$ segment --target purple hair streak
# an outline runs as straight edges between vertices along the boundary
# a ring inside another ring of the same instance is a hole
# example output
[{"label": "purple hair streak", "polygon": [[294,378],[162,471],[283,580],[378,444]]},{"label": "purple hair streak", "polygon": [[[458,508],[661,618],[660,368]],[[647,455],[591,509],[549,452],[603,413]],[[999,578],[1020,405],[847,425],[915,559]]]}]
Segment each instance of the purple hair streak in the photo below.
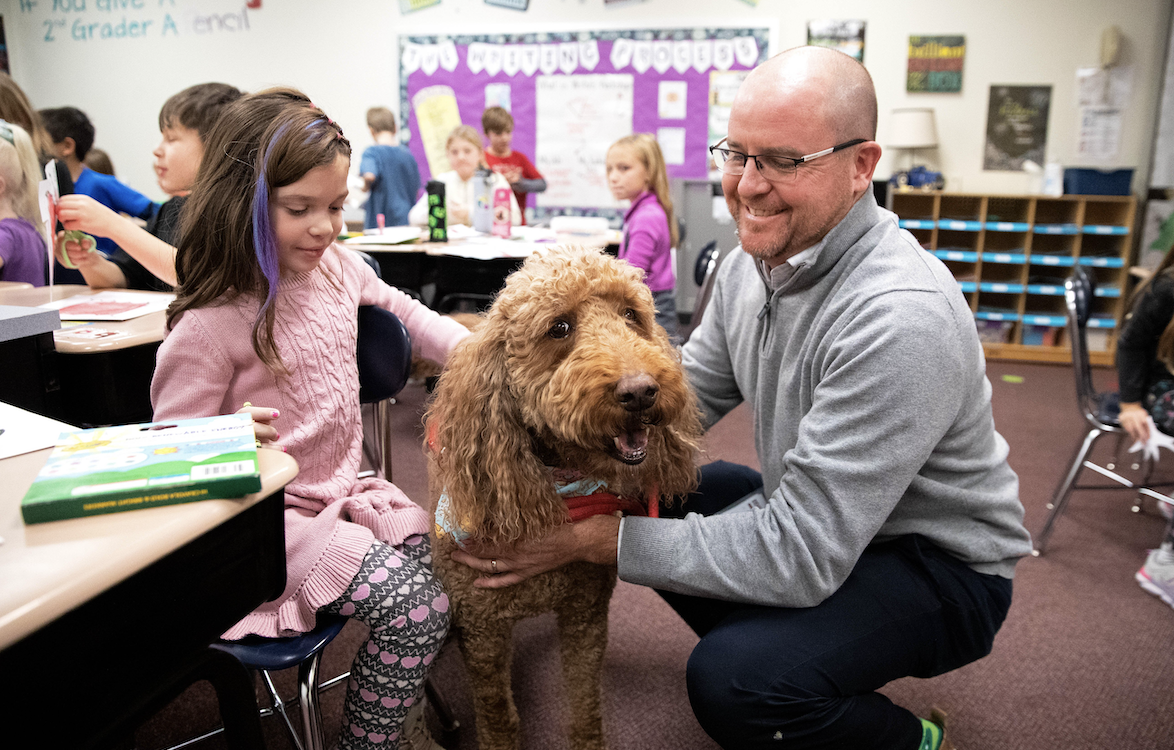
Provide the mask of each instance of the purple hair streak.
[{"label": "purple hair streak", "polygon": [[[267,178],[268,161],[271,155],[267,148],[265,160],[261,163],[256,180],[253,205],[253,240],[255,255],[262,273],[268,284],[266,298],[258,311],[257,320],[261,320],[275,299],[279,285],[280,271],[277,245],[271,226],[269,207],[269,188]],[[277,141],[289,124],[283,124],[274,134],[269,145]]]}]

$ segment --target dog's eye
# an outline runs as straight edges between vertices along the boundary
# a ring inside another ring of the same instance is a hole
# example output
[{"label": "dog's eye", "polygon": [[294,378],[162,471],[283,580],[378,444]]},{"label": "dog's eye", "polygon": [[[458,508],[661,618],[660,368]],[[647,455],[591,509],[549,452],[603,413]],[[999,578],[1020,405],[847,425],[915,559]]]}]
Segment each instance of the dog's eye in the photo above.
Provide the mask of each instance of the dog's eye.
[{"label": "dog's eye", "polygon": [[632,308],[628,308],[624,310],[623,316],[626,320],[636,321],[638,318],[636,311]]},{"label": "dog's eye", "polygon": [[550,338],[557,339],[563,339],[570,335],[571,331],[571,326],[566,320],[557,320],[548,331],[547,334]]}]

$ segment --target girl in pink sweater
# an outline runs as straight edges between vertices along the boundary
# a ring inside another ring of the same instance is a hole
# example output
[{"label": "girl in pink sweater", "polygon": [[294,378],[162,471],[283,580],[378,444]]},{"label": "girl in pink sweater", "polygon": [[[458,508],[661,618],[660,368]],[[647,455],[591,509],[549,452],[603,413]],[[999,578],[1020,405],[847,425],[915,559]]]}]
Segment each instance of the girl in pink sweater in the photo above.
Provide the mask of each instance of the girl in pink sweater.
[{"label": "girl in pink sweater", "polygon": [[295,456],[301,471],[285,490],[287,584],[283,595],[252,612],[223,636],[231,640],[249,635],[284,636],[312,630],[319,610],[360,619],[370,626],[370,637],[354,660],[345,707],[341,748],[396,747],[409,709],[418,703],[426,669],[443,643],[448,624],[448,600],[432,573],[428,514],[387,481],[377,478],[358,479],[362,437],[356,357],[357,307],[372,303],[394,312],[405,324],[420,355],[441,362],[468,331],[382,282],[359,257],[333,242],[341,230],[351,147],[339,127],[297,90],[273,89],[245,97],[228,107],[209,135],[205,158],[184,212],[177,258],[178,295],[168,312],[169,333],[159,350],[152,390],[155,419],[172,420],[248,410],[255,417],[258,440]]}]

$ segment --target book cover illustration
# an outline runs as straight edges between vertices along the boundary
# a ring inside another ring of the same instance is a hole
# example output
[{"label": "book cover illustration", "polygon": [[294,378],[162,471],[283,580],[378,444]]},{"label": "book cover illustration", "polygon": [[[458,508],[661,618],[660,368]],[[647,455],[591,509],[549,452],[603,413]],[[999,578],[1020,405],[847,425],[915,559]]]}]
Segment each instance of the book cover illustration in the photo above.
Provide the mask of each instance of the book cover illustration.
[{"label": "book cover illustration", "polygon": [[26,524],[210,499],[238,497],[261,489],[252,419],[248,414],[234,414],[207,418],[107,427],[64,433],[22,501],[21,510]]}]

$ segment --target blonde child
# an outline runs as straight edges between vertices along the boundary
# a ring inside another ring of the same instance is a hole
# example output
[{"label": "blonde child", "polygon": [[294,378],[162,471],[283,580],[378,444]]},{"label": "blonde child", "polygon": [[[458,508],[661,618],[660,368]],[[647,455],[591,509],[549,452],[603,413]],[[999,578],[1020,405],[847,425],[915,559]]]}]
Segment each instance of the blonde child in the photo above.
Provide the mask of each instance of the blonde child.
[{"label": "blonde child", "polygon": [[[473,179],[478,169],[487,170],[480,132],[471,126],[461,125],[452,130],[446,141],[446,153],[452,170],[436,175],[432,179],[445,183],[447,220],[449,224],[461,224],[471,226],[473,222],[473,208],[476,202],[476,191],[481,187],[480,178]],[[409,223],[414,226],[426,226],[428,213],[427,194],[421,196],[409,213]],[[511,224],[516,226],[521,224],[521,215],[516,198],[510,190]],[[500,174],[492,173],[493,188],[503,187],[509,189],[510,183]]]},{"label": "blonde child", "polygon": [[30,283],[38,287],[46,284],[47,255],[44,241],[38,228],[40,220],[37,192],[40,174],[38,158],[29,134],[19,126],[0,119],[0,280]]},{"label": "blonde child", "polygon": [[425,672],[442,644],[448,625],[448,600],[430,570],[429,515],[393,485],[380,478],[358,479],[362,436],[356,356],[357,308],[374,303],[400,316],[422,356],[442,362],[467,331],[382,282],[359,257],[334,242],[342,227],[351,147],[340,128],[302,94],[292,89],[272,89],[242,98],[226,108],[208,136],[206,155],[184,213],[177,256],[178,296],[168,311],[169,333],[160,348],[151,391],[156,419],[169,420],[245,411],[254,415],[258,440],[295,456],[301,471],[285,492],[287,584],[283,595],[257,609],[223,635],[230,640],[250,635],[281,636],[311,631],[319,611],[357,618],[370,625],[370,635],[352,665],[340,742],[343,748],[393,747],[438,748],[426,734],[420,703]]},{"label": "blonde child", "polygon": [[656,319],[673,340],[678,340],[678,322],[675,303],[675,282],[674,253],[678,240],[677,228],[669,191],[667,173],[662,153],[655,139],[649,134],[635,134],[618,139],[607,151],[606,172],[609,187],[615,199],[632,201],[624,217],[623,232],[618,257],[643,270],[646,283],[652,292],[656,306]]}]

